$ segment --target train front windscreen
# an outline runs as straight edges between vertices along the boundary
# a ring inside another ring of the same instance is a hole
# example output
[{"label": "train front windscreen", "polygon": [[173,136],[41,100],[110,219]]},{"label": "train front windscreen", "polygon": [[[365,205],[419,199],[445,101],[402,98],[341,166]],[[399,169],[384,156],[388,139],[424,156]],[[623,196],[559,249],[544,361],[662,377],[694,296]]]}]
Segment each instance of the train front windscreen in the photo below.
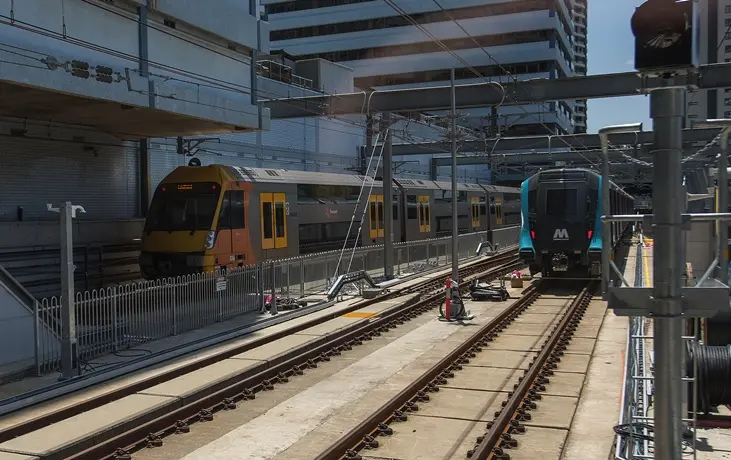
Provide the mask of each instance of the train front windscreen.
[{"label": "train front windscreen", "polygon": [[220,194],[220,187],[217,183],[207,182],[203,183],[183,184],[161,184],[156,191],[150,207],[146,224],[145,232],[162,231],[172,232],[177,231],[207,231],[211,229]]},{"label": "train front windscreen", "polygon": [[585,217],[588,197],[585,184],[579,183],[560,183],[545,183],[539,184],[538,195],[539,206],[536,233],[537,246],[542,250],[565,250],[580,249],[588,241],[588,237]]}]

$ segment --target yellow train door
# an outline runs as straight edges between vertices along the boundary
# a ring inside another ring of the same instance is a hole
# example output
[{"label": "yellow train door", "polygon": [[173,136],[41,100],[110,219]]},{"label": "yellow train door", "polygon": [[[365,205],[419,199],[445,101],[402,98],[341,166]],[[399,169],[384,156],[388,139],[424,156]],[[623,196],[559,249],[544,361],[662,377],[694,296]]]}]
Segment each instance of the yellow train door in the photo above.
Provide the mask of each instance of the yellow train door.
[{"label": "yellow train door", "polygon": [[479,197],[474,197],[474,195],[471,199],[471,204],[472,226],[474,228],[480,228],[480,216],[479,201]]},{"label": "yellow train door", "polygon": [[369,235],[372,240],[379,237],[384,237],[384,195],[371,195],[369,198],[369,216],[370,226]]},{"label": "yellow train door", "polygon": [[286,193],[260,193],[261,212],[260,216],[261,222],[262,249],[277,249],[288,247],[287,228],[286,203]]}]

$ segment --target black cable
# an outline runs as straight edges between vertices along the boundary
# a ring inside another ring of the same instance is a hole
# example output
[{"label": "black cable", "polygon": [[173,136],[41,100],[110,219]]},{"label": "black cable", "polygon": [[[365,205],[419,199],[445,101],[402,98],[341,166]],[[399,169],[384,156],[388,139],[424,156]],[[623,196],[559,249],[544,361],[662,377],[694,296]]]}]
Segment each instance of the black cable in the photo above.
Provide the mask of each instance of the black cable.
[{"label": "black cable", "polygon": [[[712,407],[722,405],[731,404],[731,345],[719,346],[711,346],[694,343],[688,345],[689,358],[686,363],[687,374],[695,377],[697,388],[699,411],[707,414]],[[694,367],[697,367],[697,375],[694,375]]]}]

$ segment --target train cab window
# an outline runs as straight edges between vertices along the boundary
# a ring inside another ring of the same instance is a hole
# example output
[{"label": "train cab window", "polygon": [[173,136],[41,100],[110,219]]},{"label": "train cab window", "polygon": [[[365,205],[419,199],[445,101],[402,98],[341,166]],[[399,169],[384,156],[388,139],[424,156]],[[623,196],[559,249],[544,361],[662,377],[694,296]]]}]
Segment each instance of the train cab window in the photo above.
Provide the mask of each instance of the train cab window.
[{"label": "train cab window", "polygon": [[546,195],[546,215],[554,217],[569,217],[577,215],[577,205],[578,189],[548,189]]},{"label": "train cab window", "polygon": [[231,191],[225,192],[221,202],[221,208],[220,208],[217,226],[217,230],[231,229]]},{"label": "train cab window", "polygon": [[245,216],[244,191],[232,191],[225,193],[230,193],[230,227],[233,229],[241,229],[245,228]]}]

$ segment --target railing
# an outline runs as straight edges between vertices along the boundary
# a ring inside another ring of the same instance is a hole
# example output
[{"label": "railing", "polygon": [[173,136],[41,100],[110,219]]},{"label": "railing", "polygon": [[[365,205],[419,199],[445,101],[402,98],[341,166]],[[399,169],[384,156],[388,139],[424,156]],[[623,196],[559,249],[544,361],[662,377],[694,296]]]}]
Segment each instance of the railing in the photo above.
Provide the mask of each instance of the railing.
[{"label": "railing", "polygon": [[[376,279],[383,273],[383,245],[356,248],[349,270],[350,250],[345,253],[338,273],[334,273],[341,253],[334,251],[263,263],[258,265],[163,280],[142,282],[77,293],[76,298],[76,330],[80,363],[84,364],[97,357],[141,344],[193,330],[261,309],[267,296],[275,292],[279,297],[300,298],[317,293],[322,294],[339,274],[363,270]],[[36,373],[43,374],[57,369],[60,360],[61,312],[61,297],[49,297],[41,302],[35,317]],[[394,244],[394,272],[397,277],[451,264],[451,237]],[[488,239],[485,232],[459,235],[459,256],[461,260],[472,258],[478,245]],[[494,232],[491,239],[505,249],[518,243],[518,226]]]}]

